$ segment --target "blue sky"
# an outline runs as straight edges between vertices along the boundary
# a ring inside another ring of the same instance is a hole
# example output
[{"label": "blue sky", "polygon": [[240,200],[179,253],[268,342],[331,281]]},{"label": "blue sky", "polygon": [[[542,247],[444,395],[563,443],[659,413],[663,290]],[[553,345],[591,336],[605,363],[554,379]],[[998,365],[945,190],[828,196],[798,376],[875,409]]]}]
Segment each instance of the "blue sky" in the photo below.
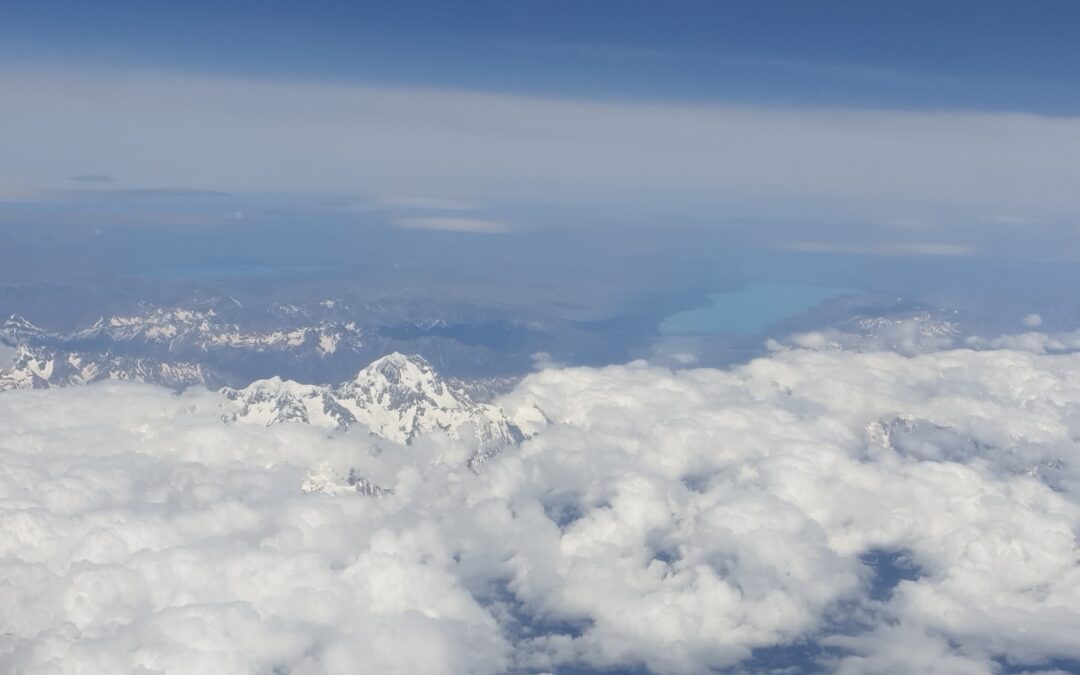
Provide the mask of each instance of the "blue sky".
[{"label": "blue sky", "polygon": [[790,2],[495,1],[275,2],[41,2],[7,3],[0,26],[0,52],[6,59],[75,64],[133,65],[221,74],[435,86],[583,97],[896,107],[991,109],[1073,114],[1080,102],[1080,51],[1075,47],[1080,5],[1066,0],[915,2]]},{"label": "blue sky", "polygon": [[[946,256],[992,254],[1073,260],[1077,256],[1080,170],[1080,49],[1073,38],[1080,23],[1080,3],[1046,2],[715,2],[626,2],[134,3],[10,3],[0,24],[0,205],[1,221],[82,219],[107,206],[109,219],[176,220],[176,201],[154,203],[150,196],[181,198],[206,190],[255,199],[297,197],[308,211],[372,215],[399,227],[492,236],[545,228],[626,225],[662,228],[674,223],[738,232],[763,246],[808,254]],[[258,218],[259,204],[212,201],[210,219]]]}]

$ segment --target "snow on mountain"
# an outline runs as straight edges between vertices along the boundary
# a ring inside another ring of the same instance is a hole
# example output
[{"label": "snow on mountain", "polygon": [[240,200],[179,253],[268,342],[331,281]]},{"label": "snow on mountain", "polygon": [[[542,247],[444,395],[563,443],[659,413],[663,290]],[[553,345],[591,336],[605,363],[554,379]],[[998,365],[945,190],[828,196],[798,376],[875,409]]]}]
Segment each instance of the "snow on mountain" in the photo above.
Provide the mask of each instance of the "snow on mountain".
[{"label": "snow on mountain", "polygon": [[1014,475],[1025,474],[1046,484],[1054,490],[1060,490],[1064,464],[1059,454],[1061,448],[1050,445],[1041,448],[1038,444],[1029,444],[1025,453],[1018,453],[1007,438],[991,440],[980,439],[975,429],[959,429],[904,415],[878,419],[866,425],[866,437],[872,449],[878,447],[920,461],[969,463],[978,459]]},{"label": "snow on mountain", "polygon": [[213,309],[203,311],[178,308],[155,308],[143,314],[102,318],[89,328],[78,331],[65,339],[79,341],[105,337],[117,342],[140,341],[150,343],[183,344],[204,351],[217,348],[242,348],[257,351],[272,349],[286,349],[310,346],[324,355],[332,353],[345,341],[353,347],[362,347],[366,339],[363,329],[350,321],[339,322],[323,321],[314,325],[261,331],[253,330],[242,330],[239,326],[223,321]]},{"label": "snow on mountain", "polygon": [[382,497],[393,493],[393,489],[380,486],[372,482],[359,474],[356,469],[350,468],[347,472],[339,473],[332,470],[327,465],[323,465],[309,473],[307,477],[301,485],[303,492],[335,495],[353,492],[372,497]]},{"label": "snow on mountain", "polygon": [[419,435],[438,430],[446,432],[451,438],[474,440],[481,454],[490,453],[523,440],[523,434],[496,405],[473,401],[465,392],[439,376],[428,362],[419,356],[408,356],[395,352],[379,359],[360,371],[355,378],[335,386],[308,385],[277,378],[258,381],[243,389],[224,389],[231,411],[225,416],[229,421],[265,425],[287,422],[297,422],[330,428],[346,428],[360,423],[374,434],[403,445],[411,444]]},{"label": "snow on mountain", "polygon": [[261,307],[244,308],[230,298],[195,298],[182,305],[162,306],[139,302],[135,308],[107,315],[75,329],[39,327],[17,315],[0,324],[0,342],[12,347],[47,348],[64,352],[146,358],[164,362],[200,363],[225,377],[221,383],[236,386],[276,375],[301,382],[334,383],[376,358],[394,351],[422,354],[449,375],[466,376],[459,384],[475,400],[489,400],[507,391],[514,381],[503,376],[522,367],[522,355],[472,339],[461,340],[449,334],[428,334],[425,322],[414,325],[395,314],[387,324],[388,310],[364,306],[352,311],[344,302],[331,299],[301,304],[272,303]]},{"label": "snow on mountain", "polygon": [[76,334],[81,337],[90,337],[104,334],[118,341],[141,338],[150,341],[166,341],[191,332],[209,333],[216,314],[213,310],[201,311],[181,309],[168,309],[158,308],[138,316],[116,316],[100,319],[92,326]]},{"label": "snow on mountain", "polygon": [[949,312],[941,311],[923,311],[900,317],[865,316],[853,317],[844,324],[857,327],[857,331],[869,336],[883,338],[893,331],[902,326],[910,326],[919,337],[927,339],[937,339],[952,340],[959,334],[960,330],[956,311]]},{"label": "snow on mountain", "polygon": [[892,351],[909,355],[948,348],[953,345],[961,334],[961,324],[958,312],[939,310],[920,310],[887,316],[873,315],[856,315],[830,327],[790,336],[782,342],[771,341],[771,346],[778,347],[785,343],[800,348],[827,351]]},{"label": "snow on mountain", "polygon": [[452,388],[461,390],[471,399],[478,402],[489,402],[511,391],[521,380],[522,376],[503,376],[501,377],[482,377],[467,379],[447,378],[447,381]]},{"label": "snow on mountain", "polygon": [[0,325],[0,340],[13,344],[18,344],[32,340],[39,339],[42,335],[47,335],[47,331],[44,330],[23,317],[13,314]]},{"label": "snow on mountain", "polygon": [[[132,376],[171,386],[210,381],[195,372],[171,372],[170,368],[190,371],[199,363],[205,371],[221,374],[213,382],[216,387],[228,383],[245,382],[281,368],[285,372],[314,372],[327,377],[344,363],[351,368],[391,349],[375,331],[363,328],[349,320],[321,320],[315,323],[271,326],[256,325],[243,327],[225,320],[218,310],[150,307],[138,313],[100,318],[89,326],[68,333],[46,330],[15,314],[0,324],[0,343],[10,349],[26,349],[31,356],[23,358],[19,372],[6,373],[7,387],[26,386],[26,382],[45,381],[30,365],[31,361],[48,362],[56,353],[61,361],[77,360],[94,364],[103,371],[112,371],[118,376],[134,368]],[[52,381],[61,383],[92,378],[79,375]],[[84,366],[66,368],[77,372]]]},{"label": "snow on mountain", "polygon": [[65,352],[42,347],[19,346],[15,350],[15,355],[11,365],[0,370],[0,391],[11,389],[39,389],[87,384],[103,380],[125,380],[154,383],[176,388],[199,384],[215,386],[222,380],[216,373],[202,365],[183,362],[165,362],[149,358],[117,356],[106,353]]}]

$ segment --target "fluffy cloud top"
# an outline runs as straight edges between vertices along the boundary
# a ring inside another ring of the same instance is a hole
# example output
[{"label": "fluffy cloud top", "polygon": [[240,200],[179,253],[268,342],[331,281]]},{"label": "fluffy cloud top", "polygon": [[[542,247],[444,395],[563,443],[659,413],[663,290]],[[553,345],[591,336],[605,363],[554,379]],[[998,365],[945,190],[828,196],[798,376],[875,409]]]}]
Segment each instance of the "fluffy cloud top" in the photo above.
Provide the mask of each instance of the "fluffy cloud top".
[{"label": "fluffy cloud top", "polygon": [[[178,396],[154,387],[125,383],[0,394],[0,668],[15,673],[169,673],[540,672],[562,668],[642,667],[656,672],[691,673],[731,667],[761,670],[766,656],[802,647],[801,667],[852,673],[912,672],[993,673],[1005,665],[1033,669],[1080,659],[1080,568],[1077,439],[1080,435],[1080,356],[957,350],[916,354],[783,350],[730,371],[660,369],[643,363],[600,369],[551,368],[532,375],[500,403],[538,435],[490,460],[478,475],[466,470],[467,444],[432,435],[405,449],[389,449],[356,430],[334,435],[296,424],[264,428],[220,423],[219,394],[194,390]],[[309,471],[350,469],[393,491],[383,496],[308,494],[299,489]]]}]

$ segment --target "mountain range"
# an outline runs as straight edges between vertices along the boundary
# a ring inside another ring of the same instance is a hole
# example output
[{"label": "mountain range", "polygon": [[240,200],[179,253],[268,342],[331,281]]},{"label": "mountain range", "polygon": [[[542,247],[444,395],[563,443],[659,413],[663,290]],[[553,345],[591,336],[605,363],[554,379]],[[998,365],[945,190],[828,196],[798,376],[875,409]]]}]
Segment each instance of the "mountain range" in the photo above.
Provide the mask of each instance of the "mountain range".
[{"label": "mountain range", "polygon": [[260,380],[240,389],[230,388],[223,389],[230,411],[225,416],[228,421],[269,426],[289,422],[308,424],[333,429],[346,429],[359,423],[378,436],[406,446],[421,435],[440,429],[454,439],[472,439],[482,453],[520,442],[525,436],[496,405],[474,401],[465,390],[440,377],[426,360],[416,355],[408,356],[395,352],[374,361],[351,379],[334,386],[304,384],[279,378]]},{"label": "mountain range", "polygon": [[291,305],[275,305],[265,311],[238,312],[229,307],[192,309],[143,306],[140,312],[103,317],[89,325],[65,332],[47,330],[16,314],[0,324],[0,358],[5,346],[15,350],[15,357],[0,365],[0,389],[58,386],[89,383],[101,379],[125,379],[151,382],[179,388],[199,383],[216,389],[224,385],[239,386],[274,375],[310,382],[337,382],[343,372],[352,372],[386,354],[397,351],[423,354],[443,368],[469,374],[458,383],[475,396],[491,398],[506,390],[517,378],[480,371],[502,358],[482,346],[467,344],[445,337],[431,337],[429,324],[411,324],[406,338],[388,337],[380,327],[359,325],[336,301],[326,300],[309,309]]},{"label": "mountain range", "polygon": [[194,385],[203,385],[216,389],[224,384],[224,377],[209,367],[195,362],[163,360],[151,357],[128,356],[105,352],[64,351],[38,346],[19,345],[13,349],[14,354],[6,368],[0,365],[0,391],[12,389],[41,389],[89,384],[103,380],[122,380],[152,383],[178,389]]},{"label": "mountain range", "polygon": [[[504,449],[524,441],[526,434],[495,404],[475,400],[463,384],[440,376],[429,362],[419,356],[393,352],[370,363],[350,379],[335,385],[305,384],[277,377],[256,381],[242,388],[221,387],[221,419],[226,423],[269,425],[295,422],[344,432],[355,426],[391,443],[406,447],[425,434],[440,432],[475,448],[466,463],[473,470]],[[85,385],[104,380],[126,380],[156,383],[179,388],[194,385],[212,386],[221,377],[200,364],[162,361],[149,358],[53,351],[47,347],[18,346],[11,366],[0,370],[0,390]],[[331,472],[310,476],[303,486],[306,491],[329,492],[355,491],[371,496],[381,496],[390,490],[371,484],[352,470],[339,476]],[[16,330],[32,334],[36,328],[26,322],[14,320],[5,324],[10,336]]]}]

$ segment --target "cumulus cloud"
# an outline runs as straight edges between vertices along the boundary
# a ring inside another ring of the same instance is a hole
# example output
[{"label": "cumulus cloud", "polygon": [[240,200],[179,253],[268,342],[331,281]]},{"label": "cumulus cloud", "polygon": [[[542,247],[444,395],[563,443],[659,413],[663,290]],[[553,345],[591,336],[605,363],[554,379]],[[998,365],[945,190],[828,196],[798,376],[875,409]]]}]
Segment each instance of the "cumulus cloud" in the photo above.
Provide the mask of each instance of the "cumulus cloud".
[{"label": "cumulus cloud", "polygon": [[675,362],[682,365],[691,365],[697,363],[698,359],[694,354],[684,351],[670,353],[669,357]]},{"label": "cumulus cloud", "polygon": [[564,366],[556,360],[547,352],[540,351],[532,354],[530,357],[534,369],[539,370],[550,368],[558,368]]},{"label": "cumulus cloud", "polygon": [[[895,317],[857,317],[827,328],[790,335],[780,339],[769,338],[765,344],[769,351],[800,349],[819,351],[856,351],[863,352],[890,351],[908,355],[937,351],[959,346],[982,350],[1013,350],[1040,354],[1080,352],[1080,331],[1041,332],[1035,331],[994,336],[970,335],[965,336],[957,312],[942,312],[938,311]],[[1042,318],[1037,314],[1027,314],[1021,322],[1028,327],[1041,326]]]},{"label": "cumulus cloud", "polygon": [[[7,672],[543,672],[564,668],[640,667],[669,674],[731,667],[752,670],[769,650],[814,646],[796,667],[855,673],[908,672],[991,673],[1004,661],[1022,668],[1080,660],[1079,473],[1076,468],[1080,425],[1080,355],[958,350],[918,354],[787,349],[731,370],[659,368],[644,362],[599,369],[550,367],[529,376],[499,403],[536,436],[488,461],[478,475],[467,470],[468,444],[432,435],[405,449],[382,446],[358,430],[330,436],[303,425],[222,425],[219,394],[195,390],[179,395],[131,382],[0,394],[0,574],[0,670]],[[310,469],[353,470],[394,491],[383,496],[306,494],[300,488]],[[880,560],[907,567],[890,577]]]},{"label": "cumulus cloud", "polygon": [[840,325],[810,332],[793,334],[782,340],[769,339],[765,345],[772,351],[794,348],[821,351],[889,351],[910,355],[946,349],[954,345],[960,334],[960,326],[955,320],[939,313],[925,312],[908,316],[890,317],[856,317]]},{"label": "cumulus cloud", "polygon": [[[3,672],[231,672],[352,673],[361,670],[396,672],[501,672],[509,652],[494,620],[463,587],[453,568],[453,542],[433,518],[395,515],[406,502],[309,496],[296,489],[313,460],[341,463],[376,451],[362,435],[330,440],[304,426],[254,434],[214,422],[218,395],[200,391],[177,397],[153,386],[113,385],[0,397],[2,479],[0,603],[8,645],[0,660]],[[414,469],[398,476],[399,491],[411,496],[410,481],[440,492],[439,479]]]},{"label": "cumulus cloud", "polygon": [[1070,331],[1053,333],[1031,332],[1021,334],[1005,335],[994,338],[987,338],[979,336],[970,337],[965,341],[968,346],[981,349],[1013,349],[1037,353],[1066,353],[1080,350],[1080,331]]}]

